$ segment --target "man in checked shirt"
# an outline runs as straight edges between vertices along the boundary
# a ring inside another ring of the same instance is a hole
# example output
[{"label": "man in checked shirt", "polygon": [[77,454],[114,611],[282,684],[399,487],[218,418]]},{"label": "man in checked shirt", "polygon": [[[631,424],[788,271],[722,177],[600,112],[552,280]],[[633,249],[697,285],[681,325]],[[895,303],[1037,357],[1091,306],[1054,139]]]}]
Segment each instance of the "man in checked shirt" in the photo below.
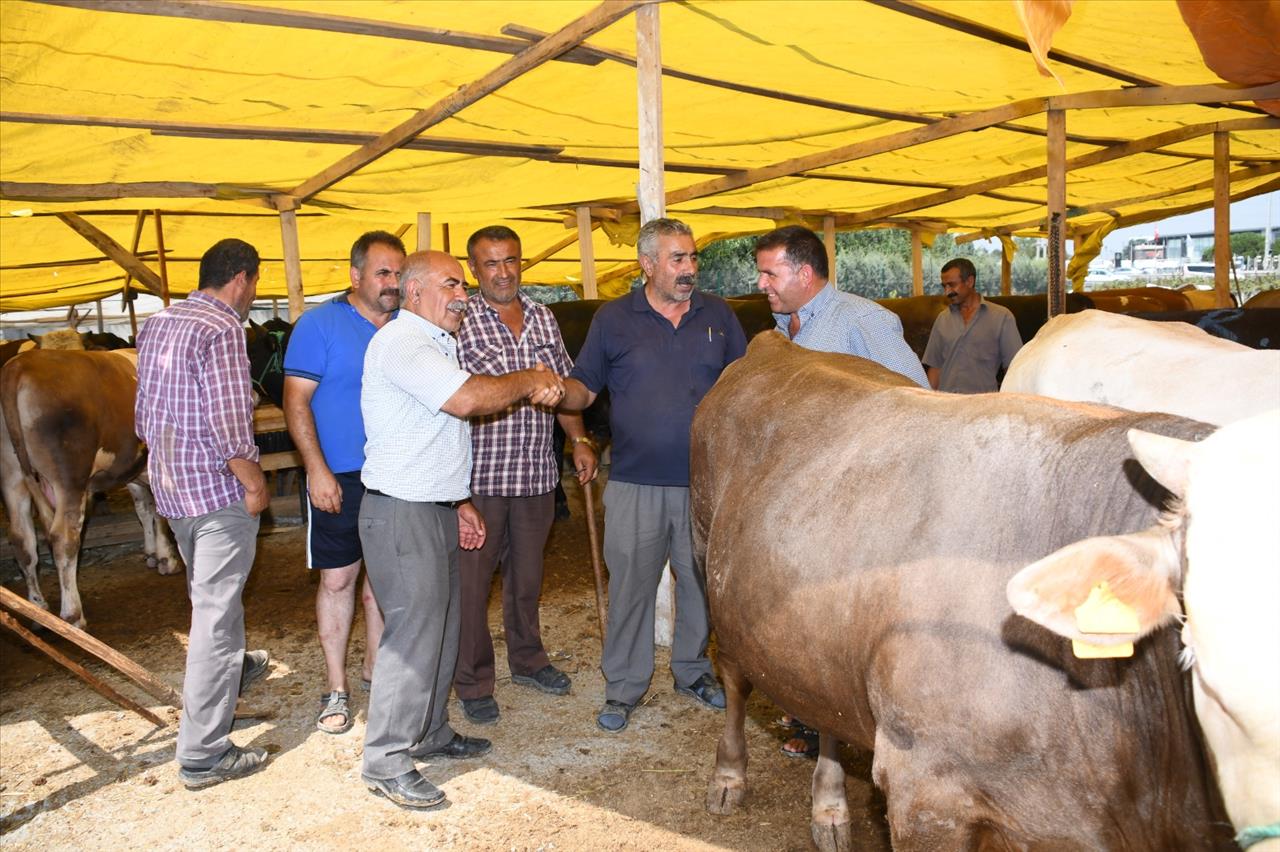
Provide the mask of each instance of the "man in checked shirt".
[{"label": "man in checked shirt", "polygon": [[[538,608],[543,576],[543,553],[554,515],[554,490],[559,478],[559,455],[552,448],[553,412],[521,400],[500,413],[472,419],[472,501],[485,520],[489,536],[481,549],[460,551],[461,632],[454,686],[469,722],[495,724],[501,713],[494,697],[495,659],[486,613],[494,569],[501,563],[504,628],[508,662],[513,681],[555,696],[570,692],[571,678],[551,664],[542,643]],[[558,375],[567,375],[572,365],[551,312],[521,292],[521,244],[517,233],[504,226],[490,226],[477,231],[467,240],[468,265],[480,288],[472,297],[459,334],[459,361],[469,373],[496,376],[542,364]],[[573,462],[580,482],[586,483],[596,475],[597,460],[579,413],[554,414],[573,444]]]},{"label": "man in checked shirt", "polygon": [[136,431],[148,447],[148,473],[158,512],[168,518],[187,571],[192,614],[176,754],[181,782],[193,790],[257,772],[267,762],[263,748],[242,749],[229,740],[238,693],[267,670],[267,651],[246,652],[242,593],[254,559],[260,513],[270,501],[254,440],[249,370],[243,325],[256,295],[260,258],[252,245],[230,238],[215,244],[201,257],[198,290],[148,319],[138,337]]}]

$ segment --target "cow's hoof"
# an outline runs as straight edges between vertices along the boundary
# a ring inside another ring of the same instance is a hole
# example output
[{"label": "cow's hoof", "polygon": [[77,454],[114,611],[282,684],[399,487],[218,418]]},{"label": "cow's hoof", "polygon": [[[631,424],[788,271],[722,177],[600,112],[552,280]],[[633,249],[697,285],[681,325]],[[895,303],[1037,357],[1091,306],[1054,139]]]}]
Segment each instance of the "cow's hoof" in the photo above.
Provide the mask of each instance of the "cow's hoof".
[{"label": "cow's hoof", "polygon": [[181,564],[176,560],[161,559],[157,561],[156,568],[157,572],[161,575],[170,575],[178,573],[182,570]]},{"label": "cow's hoof", "polygon": [[159,561],[155,555],[149,554],[145,556],[145,559],[147,568],[152,569],[157,569],[159,565]]},{"label": "cow's hoof", "polygon": [[746,784],[742,781],[717,778],[713,778],[708,787],[706,806],[709,813],[720,815],[729,815],[735,812],[744,802],[746,795]]},{"label": "cow's hoof", "polygon": [[811,836],[819,852],[849,852],[851,848],[850,822],[830,823],[821,823],[814,820],[811,824]]}]

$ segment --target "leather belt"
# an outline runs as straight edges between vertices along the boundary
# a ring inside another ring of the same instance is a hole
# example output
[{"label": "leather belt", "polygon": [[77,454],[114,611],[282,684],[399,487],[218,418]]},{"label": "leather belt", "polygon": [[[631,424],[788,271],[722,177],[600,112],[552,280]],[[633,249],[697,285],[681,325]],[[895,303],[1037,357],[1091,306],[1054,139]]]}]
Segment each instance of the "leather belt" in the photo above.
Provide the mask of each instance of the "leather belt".
[{"label": "leather belt", "polygon": [[[468,500],[465,499],[450,501],[424,501],[429,504],[449,509],[456,509]],[[365,494],[374,495],[384,497],[392,496],[375,489],[366,488]]]}]

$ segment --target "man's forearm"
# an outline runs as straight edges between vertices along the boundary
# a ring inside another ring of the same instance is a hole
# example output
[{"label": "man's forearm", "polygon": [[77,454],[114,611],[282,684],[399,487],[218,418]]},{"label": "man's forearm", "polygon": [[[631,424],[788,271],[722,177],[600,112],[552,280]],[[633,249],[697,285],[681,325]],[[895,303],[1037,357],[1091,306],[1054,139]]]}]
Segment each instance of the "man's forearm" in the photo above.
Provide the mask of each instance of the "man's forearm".
[{"label": "man's forearm", "polygon": [[227,460],[228,467],[243,487],[247,493],[258,493],[266,490],[265,476],[258,462],[240,458],[234,458]]},{"label": "man's forearm", "polygon": [[529,395],[534,390],[534,383],[525,370],[499,376],[473,375],[444,403],[443,410],[458,417],[474,417],[498,412]]},{"label": "man's forearm", "polygon": [[583,383],[576,379],[568,378],[565,381],[565,394],[558,407],[559,411],[578,412],[590,406],[596,397]]},{"label": "man's forearm", "polygon": [[328,467],[319,442],[313,414],[309,402],[302,394],[292,393],[286,383],[284,406],[287,429],[294,445],[301,456],[309,475],[313,475],[317,471],[327,471]]}]

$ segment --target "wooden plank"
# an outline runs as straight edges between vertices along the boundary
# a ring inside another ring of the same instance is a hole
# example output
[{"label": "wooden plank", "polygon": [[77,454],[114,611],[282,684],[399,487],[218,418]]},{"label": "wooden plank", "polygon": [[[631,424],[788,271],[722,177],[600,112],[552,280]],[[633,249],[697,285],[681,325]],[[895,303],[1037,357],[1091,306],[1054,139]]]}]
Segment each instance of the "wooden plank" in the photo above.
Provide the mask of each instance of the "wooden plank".
[{"label": "wooden plank", "polygon": [[57,218],[93,245],[101,250],[127,272],[133,275],[146,289],[158,295],[161,287],[160,278],[147,265],[105,233],[75,213],[56,213]]},{"label": "wooden plank", "polygon": [[923,264],[922,260],[923,250],[922,239],[919,231],[913,230],[911,234],[912,291],[913,296],[922,296],[924,292],[923,287]]},{"label": "wooden plank", "polygon": [[637,52],[636,76],[637,86],[639,177],[637,189],[641,223],[665,216],[663,108],[661,43],[659,6],[655,4],[638,8],[635,15]]},{"label": "wooden plank", "polygon": [[833,215],[823,216],[823,238],[828,266],[828,279],[833,286],[838,286],[837,278],[836,257],[835,220]]},{"label": "wooden plank", "polygon": [[595,270],[592,237],[593,228],[589,208],[579,207],[577,213],[577,234],[581,263],[583,299],[599,299]]},{"label": "wooden plank", "polygon": [[1065,272],[1064,235],[1066,220],[1065,112],[1060,109],[1049,110],[1047,118],[1048,141],[1046,154],[1048,184],[1047,229],[1050,243],[1048,248],[1047,301],[1049,318],[1065,313]]},{"label": "wooden plank", "polygon": [[148,710],[120,693],[107,684],[90,673],[82,666],[69,658],[24,627],[6,612],[0,612],[0,625],[8,629],[53,660],[66,668],[106,698],[119,706],[134,712],[158,727],[164,727],[166,723]]},{"label": "wooden plank", "polygon": [[[535,255],[524,260],[521,267],[524,271],[556,254],[565,248],[579,241],[579,234],[575,231]],[[598,223],[593,220],[592,227],[597,227]]]},{"label": "wooden plank", "polygon": [[519,76],[562,54],[632,11],[642,0],[606,0],[600,5],[547,38],[526,49],[479,79],[463,86],[450,95],[418,113],[294,188],[290,194],[302,200],[307,199],[415,137],[427,128],[439,123],[495,91]]},{"label": "wooden plank", "polygon": [[104,333],[105,329],[102,307],[102,299],[95,300],[95,310],[98,333]]},{"label": "wooden plank", "polygon": [[1214,136],[1214,163],[1213,178],[1214,200],[1214,286],[1216,307],[1226,308],[1232,306],[1229,287],[1229,275],[1233,260],[1230,245],[1230,211],[1229,136],[1226,132],[1216,132]]},{"label": "wooden plank", "polygon": [[431,214],[428,212],[421,212],[417,214],[417,235],[416,250],[420,252],[425,251],[429,251],[431,247]]},{"label": "wooden plank", "polygon": [[1011,262],[1004,252],[1002,247],[1000,252],[1001,272],[1001,295],[1005,296],[1012,295],[1012,285]]},{"label": "wooden plank", "polygon": [[1234,101],[1270,100],[1280,98],[1280,82],[1254,86],[1246,86],[1224,83],[1200,85],[1151,87],[1087,92],[1049,97],[1048,110],[1089,109],[1194,104],[1230,104]]},{"label": "wooden plank", "polygon": [[170,302],[169,279],[168,281],[161,210],[156,209],[153,213],[156,228],[157,256],[161,289],[160,296],[165,307],[169,306]]},{"label": "wooden plank", "polygon": [[300,454],[296,451],[283,451],[275,453],[261,454],[259,462],[261,469],[265,472],[286,469],[305,467]]},{"label": "wooden plank", "polygon": [[174,707],[181,707],[180,696],[167,684],[159,680],[146,669],[128,657],[111,648],[96,638],[33,604],[4,587],[0,586],[0,606],[8,610],[31,620],[72,642],[118,671],[156,699]]},{"label": "wooden plank", "polygon": [[253,426],[255,434],[284,431],[288,429],[283,409],[272,404],[263,404],[255,407],[252,412],[253,420]]},{"label": "wooden plank", "polygon": [[[528,47],[523,40],[428,27],[314,12],[298,7],[268,8],[212,0],[49,0],[37,0],[52,5],[100,11],[149,15],[314,30],[418,42],[516,55]],[[602,62],[601,58],[589,52],[572,50],[554,58],[560,61],[594,66]]]},{"label": "wooden plank", "polygon": [[225,191],[220,194],[219,185],[176,181],[154,181],[84,184],[56,184],[50,183],[1,181],[0,186],[0,196],[10,200],[55,200],[76,201],[109,200],[128,198],[210,198],[225,197]]},{"label": "wooden plank", "polygon": [[289,309],[289,321],[295,324],[305,310],[305,305],[297,227],[296,209],[285,209],[279,211]]}]

